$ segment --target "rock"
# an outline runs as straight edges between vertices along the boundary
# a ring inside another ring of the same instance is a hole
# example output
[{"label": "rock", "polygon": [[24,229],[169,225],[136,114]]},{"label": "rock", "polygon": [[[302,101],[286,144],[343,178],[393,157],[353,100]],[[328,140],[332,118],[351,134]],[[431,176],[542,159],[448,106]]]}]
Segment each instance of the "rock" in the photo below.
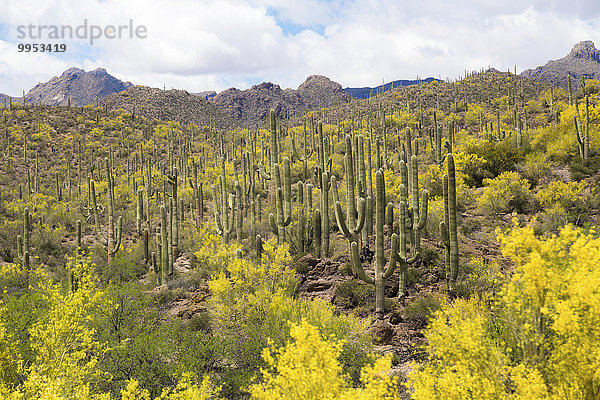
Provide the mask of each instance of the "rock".
[{"label": "rock", "polygon": [[175,260],[174,265],[174,269],[175,269],[181,274],[183,274],[188,273],[191,268],[191,262],[186,254],[180,256]]},{"label": "rock", "polygon": [[404,319],[401,314],[398,310],[395,310],[390,314],[389,321],[392,325],[396,325],[404,321]]},{"label": "rock", "polygon": [[394,336],[394,331],[393,327],[389,322],[384,319],[377,319],[369,329],[369,331],[374,337],[374,343],[379,344],[387,344],[391,341]]},{"label": "rock", "polygon": [[299,263],[303,263],[307,265],[308,267],[312,268],[316,266],[319,262],[320,261],[311,254],[307,254],[296,261]]},{"label": "rock", "polygon": [[306,284],[306,292],[310,292],[323,291],[329,289],[333,285],[334,281],[326,279],[320,279],[316,281],[311,281]]}]

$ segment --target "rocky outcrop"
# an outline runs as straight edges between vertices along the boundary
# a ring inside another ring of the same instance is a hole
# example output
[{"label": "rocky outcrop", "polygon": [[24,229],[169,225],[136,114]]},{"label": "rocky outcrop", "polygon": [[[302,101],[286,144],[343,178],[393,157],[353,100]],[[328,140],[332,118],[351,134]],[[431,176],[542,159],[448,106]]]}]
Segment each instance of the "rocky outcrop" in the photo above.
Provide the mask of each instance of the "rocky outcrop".
[{"label": "rocky outcrop", "polygon": [[570,75],[574,80],[573,84],[580,83],[582,79],[600,79],[600,51],[596,49],[592,41],[584,41],[575,45],[568,55],[558,60],[552,60],[543,66],[526,70],[521,74],[548,83],[553,83],[558,86],[565,88],[567,87],[567,76]]},{"label": "rocky outcrop", "polygon": [[349,97],[338,83],[332,81],[326,77],[317,75],[312,75],[296,89],[282,89],[279,85],[269,82],[264,82],[245,90],[241,90],[234,88],[227,89],[209,100],[236,120],[243,123],[255,124],[266,122],[270,108],[275,110],[278,118],[283,118],[293,114],[298,114],[324,107],[347,102]]}]

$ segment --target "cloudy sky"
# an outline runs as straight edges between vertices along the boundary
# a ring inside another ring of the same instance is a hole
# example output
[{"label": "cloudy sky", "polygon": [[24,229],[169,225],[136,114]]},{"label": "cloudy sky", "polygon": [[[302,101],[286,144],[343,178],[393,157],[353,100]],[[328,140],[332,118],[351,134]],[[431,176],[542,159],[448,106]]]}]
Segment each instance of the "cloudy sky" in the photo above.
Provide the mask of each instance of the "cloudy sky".
[{"label": "cloudy sky", "polygon": [[[528,0],[460,0],[454,1],[428,0],[413,1],[369,0],[74,0],[2,0],[0,19],[0,93],[17,95],[73,66],[88,70],[102,67],[120,79],[149,86],[185,89],[189,91],[222,90],[231,87],[246,88],[265,80],[295,88],[310,74],[323,74],[345,86],[372,86],[398,79],[413,79],[417,77],[458,78],[466,70],[477,70],[491,66],[504,70],[516,66],[518,71],[544,64],[547,60],[561,58],[579,41],[592,39],[600,48],[600,1]],[[40,25],[80,27],[87,20],[87,39],[53,39],[43,30],[43,38],[19,38],[19,26],[35,25],[33,34]],[[90,44],[90,25],[103,29],[131,23],[135,27],[142,26],[148,33],[142,38],[130,38],[125,29],[120,39],[103,37]],[[64,53],[19,53],[18,45],[27,43],[64,43],[68,47]]]}]

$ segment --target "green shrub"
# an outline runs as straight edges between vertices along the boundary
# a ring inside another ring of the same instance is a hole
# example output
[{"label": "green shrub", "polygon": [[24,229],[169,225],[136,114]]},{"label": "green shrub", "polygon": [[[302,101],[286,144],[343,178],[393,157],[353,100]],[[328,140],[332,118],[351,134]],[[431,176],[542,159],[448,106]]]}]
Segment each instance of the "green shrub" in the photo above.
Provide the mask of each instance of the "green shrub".
[{"label": "green shrub", "polygon": [[407,304],[404,309],[404,313],[408,319],[424,323],[430,318],[433,313],[441,309],[443,300],[443,296],[436,293],[421,293],[418,297]]},{"label": "green shrub", "polygon": [[522,172],[523,177],[531,183],[532,187],[536,187],[541,179],[546,176],[547,176],[550,169],[550,166],[548,158],[546,154],[538,152],[539,153],[531,153],[526,155],[523,167]]},{"label": "green shrub", "polygon": [[600,155],[593,155],[587,159],[582,159],[579,157],[573,157],[568,165],[572,180],[579,181],[590,177],[596,174],[600,171]]},{"label": "green shrub", "polygon": [[518,213],[525,213],[533,210],[533,195],[529,189],[530,184],[527,180],[521,179],[518,173],[514,172],[505,172],[493,179],[485,179],[483,183],[487,186],[482,195],[478,200],[478,207],[485,215],[497,215],[501,213],[508,213],[514,211]]},{"label": "green shrub", "polygon": [[482,141],[469,143],[463,148],[463,152],[467,154],[472,154],[488,162],[477,164],[477,169],[470,171],[470,177],[476,186],[485,185],[484,179],[497,177],[502,173],[508,171],[513,171],[516,165],[522,162],[524,158],[524,150],[515,147],[507,141],[494,142]]},{"label": "green shrub", "polygon": [[366,283],[359,279],[351,279],[336,286],[334,298],[334,304],[347,309],[370,305],[374,300],[374,286]]}]

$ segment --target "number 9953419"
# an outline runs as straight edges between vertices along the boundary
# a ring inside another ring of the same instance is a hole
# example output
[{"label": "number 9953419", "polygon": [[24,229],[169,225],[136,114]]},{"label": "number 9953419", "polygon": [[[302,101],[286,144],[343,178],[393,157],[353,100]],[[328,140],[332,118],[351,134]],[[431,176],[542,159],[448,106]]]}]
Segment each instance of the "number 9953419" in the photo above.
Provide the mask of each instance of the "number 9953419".
[{"label": "number 9953419", "polygon": [[19,52],[65,52],[67,47],[65,43],[59,44],[38,44],[36,43],[32,44],[26,43],[27,44],[20,43],[17,47]]}]

